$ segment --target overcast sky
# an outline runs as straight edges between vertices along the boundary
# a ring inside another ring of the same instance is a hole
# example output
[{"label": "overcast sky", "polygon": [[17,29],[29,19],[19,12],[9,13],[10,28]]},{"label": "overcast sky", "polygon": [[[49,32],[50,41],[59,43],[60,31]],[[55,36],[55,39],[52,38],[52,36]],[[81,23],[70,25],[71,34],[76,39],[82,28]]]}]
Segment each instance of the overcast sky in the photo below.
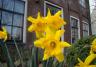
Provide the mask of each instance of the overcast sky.
[{"label": "overcast sky", "polygon": [[95,3],[96,0],[89,0],[90,4],[90,10],[91,14],[93,9],[94,9]]}]

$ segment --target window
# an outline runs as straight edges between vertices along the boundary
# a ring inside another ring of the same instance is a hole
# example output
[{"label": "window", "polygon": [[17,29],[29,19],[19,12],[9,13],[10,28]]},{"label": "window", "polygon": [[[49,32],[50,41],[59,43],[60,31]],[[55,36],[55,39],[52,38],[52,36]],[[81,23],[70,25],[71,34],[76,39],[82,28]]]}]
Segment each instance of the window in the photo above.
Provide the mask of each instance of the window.
[{"label": "window", "polygon": [[[48,8],[50,9],[52,15],[54,15],[57,11],[62,10],[62,15],[61,16],[63,19],[63,8],[50,2],[46,1],[44,1],[44,16],[48,15],[47,14]],[[64,40],[64,34],[61,38],[61,40]],[[64,29],[64,26],[62,26],[61,29]]]},{"label": "window", "polygon": [[8,37],[10,41],[13,37],[14,38],[17,40],[22,40],[23,38],[23,29],[24,15],[25,5],[25,1],[19,0],[0,0],[0,24],[1,22],[2,26],[5,26],[8,32]]},{"label": "window", "polygon": [[89,35],[89,26],[87,22],[83,22],[83,37],[85,37]]},{"label": "window", "polygon": [[54,15],[57,11],[62,10],[62,8],[52,3],[45,1],[44,5],[45,3],[44,7],[45,11],[44,9],[45,15],[46,15],[49,7],[50,10],[52,15]]},{"label": "window", "polygon": [[79,26],[79,22],[77,18],[76,20],[76,18],[71,16],[70,18],[71,28],[71,42],[74,43],[75,43],[77,39],[79,39],[80,34],[79,29],[80,29]]},{"label": "window", "polygon": [[79,2],[83,7],[87,7],[86,6],[85,0],[79,0]]}]

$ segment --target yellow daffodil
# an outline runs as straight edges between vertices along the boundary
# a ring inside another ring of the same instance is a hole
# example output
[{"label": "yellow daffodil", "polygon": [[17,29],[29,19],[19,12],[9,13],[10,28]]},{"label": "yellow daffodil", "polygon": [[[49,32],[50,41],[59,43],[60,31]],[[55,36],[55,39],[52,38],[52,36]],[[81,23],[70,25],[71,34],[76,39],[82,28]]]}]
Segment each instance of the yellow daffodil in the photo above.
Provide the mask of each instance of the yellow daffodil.
[{"label": "yellow daffodil", "polygon": [[2,26],[3,31],[0,31],[0,39],[4,39],[5,42],[7,39],[7,32],[5,28],[3,27]]},{"label": "yellow daffodil", "polygon": [[36,33],[36,35],[38,38],[42,36],[44,32],[46,24],[44,21],[44,18],[40,16],[40,12],[38,12],[38,17],[36,19],[30,16],[28,17],[28,21],[29,21],[33,24],[28,27],[28,31],[31,32],[35,31]]},{"label": "yellow daffodil", "polygon": [[61,18],[62,11],[58,11],[55,15],[51,15],[49,8],[48,11],[47,17],[45,17],[45,20],[48,25],[51,29],[56,29],[56,30],[60,28],[62,28],[60,27],[66,24],[66,23],[63,18]]},{"label": "yellow daffodil", "polygon": [[91,50],[90,53],[96,52],[96,39],[94,39],[91,46]]},{"label": "yellow daffodil", "polygon": [[71,47],[69,46],[71,45],[66,42],[60,41],[60,37],[63,35],[64,31],[65,30],[60,30],[56,31],[56,34],[55,34],[51,31],[49,30],[51,29],[46,29],[46,31],[45,35],[46,33],[45,37],[39,39],[34,42],[34,45],[37,47],[44,49],[44,55],[43,60],[46,60],[51,57],[56,57],[56,59],[60,62],[61,62],[65,59],[64,58],[62,50],[64,47]]},{"label": "yellow daffodil", "polygon": [[74,67],[96,67],[96,65],[88,65],[96,58],[96,54],[90,54],[85,60],[84,62],[82,61],[78,58],[79,63],[78,64],[78,65]]}]

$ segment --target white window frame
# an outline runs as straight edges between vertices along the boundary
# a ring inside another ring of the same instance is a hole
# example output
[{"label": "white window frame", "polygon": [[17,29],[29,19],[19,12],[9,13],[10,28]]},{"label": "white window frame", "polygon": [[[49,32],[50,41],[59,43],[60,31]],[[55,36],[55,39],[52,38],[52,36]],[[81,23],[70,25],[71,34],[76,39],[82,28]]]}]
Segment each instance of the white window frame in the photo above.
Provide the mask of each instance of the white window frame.
[{"label": "white window frame", "polygon": [[82,21],[83,23],[88,24],[88,37],[89,35],[89,23],[88,23],[84,21]]},{"label": "white window frame", "polygon": [[[44,1],[44,16],[46,16],[46,4],[49,4],[56,7],[61,9],[62,12],[62,16],[61,14],[62,18],[64,18],[63,9],[63,8],[50,2],[46,1]],[[64,35],[62,35],[61,40],[64,41]],[[64,30],[64,26],[63,26],[60,28]]]},{"label": "white window frame", "polygon": [[24,15],[24,19],[23,32],[23,43],[26,43],[26,34],[27,30],[26,32],[27,24],[27,19],[26,21],[27,15],[27,8],[28,0],[21,0],[25,2],[25,10]]},{"label": "white window frame", "polygon": [[80,20],[77,18],[73,16],[70,16],[70,24],[71,36],[71,44],[72,42],[72,31],[71,22],[71,18],[73,18],[77,20],[78,20],[78,39],[80,39]]}]

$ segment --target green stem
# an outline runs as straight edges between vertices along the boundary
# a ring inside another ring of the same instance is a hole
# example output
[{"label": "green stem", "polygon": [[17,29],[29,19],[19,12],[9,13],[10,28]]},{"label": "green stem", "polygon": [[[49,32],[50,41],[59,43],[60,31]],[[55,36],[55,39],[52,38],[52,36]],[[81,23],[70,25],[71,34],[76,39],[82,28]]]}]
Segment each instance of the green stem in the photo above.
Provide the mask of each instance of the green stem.
[{"label": "green stem", "polygon": [[20,61],[22,65],[22,67],[24,67],[23,60],[21,56],[20,51],[16,42],[14,38],[13,38],[15,45],[17,51],[20,58]]},{"label": "green stem", "polygon": [[4,52],[7,57],[7,59],[8,67],[15,67],[14,62],[13,62],[11,57],[7,46],[6,43],[2,42],[4,45]]}]

